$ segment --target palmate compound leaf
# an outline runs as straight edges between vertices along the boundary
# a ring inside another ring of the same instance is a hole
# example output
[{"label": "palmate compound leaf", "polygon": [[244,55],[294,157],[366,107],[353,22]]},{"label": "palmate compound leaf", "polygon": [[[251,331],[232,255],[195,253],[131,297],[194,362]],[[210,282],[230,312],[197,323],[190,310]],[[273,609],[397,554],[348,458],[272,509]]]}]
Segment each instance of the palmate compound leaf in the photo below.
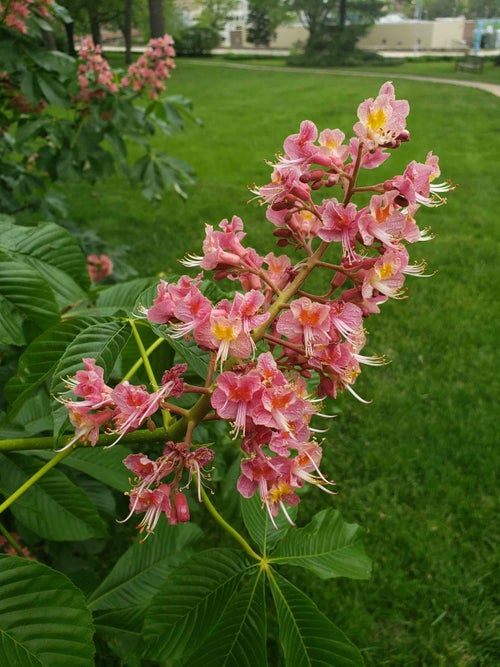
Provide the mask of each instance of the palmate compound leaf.
[{"label": "palmate compound leaf", "polygon": [[145,648],[142,636],[142,628],[147,609],[156,593],[164,584],[170,573],[191,555],[195,544],[202,536],[202,530],[192,523],[169,526],[165,517],[161,517],[155,530],[155,534],[141,543],[138,535],[136,541],[118,561],[110,573],[97,589],[88,598],[88,604],[93,612],[97,635],[106,642],[128,667],[139,667],[142,663],[140,658]]},{"label": "palmate compound leaf", "polygon": [[108,575],[95,591],[88,596],[88,605],[93,611],[125,608],[150,602],[172,571],[190,556],[193,547],[202,535],[201,529],[192,523],[169,526],[164,516],[158,524],[154,535],[142,543],[138,536],[135,543],[122,555]]},{"label": "palmate compound leaf", "polygon": [[[10,506],[15,517],[36,534],[46,539],[57,541],[75,541],[107,536],[106,525],[97,512],[84,491],[74,484],[59,470],[51,469]],[[0,489],[5,496],[11,495],[41,467],[39,460],[26,455],[13,453],[0,456]]]},{"label": "palmate compound leaf", "polygon": [[126,282],[110,286],[100,291],[96,303],[97,307],[107,307],[123,308],[130,312],[135,310],[136,303],[143,293],[151,287],[157,285],[158,281],[158,277],[151,277],[149,278],[135,278]]},{"label": "palmate compound leaf", "polygon": [[90,283],[85,258],[77,241],[69,232],[59,225],[51,222],[43,222],[34,227],[25,227],[13,224],[9,219],[1,219],[0,224],[0,247],[5,249],[15,260],[31,265],[50,286],[55,295],[60,309],[86,297],[85,296]]},{"label": "palmate compound leaf", "polygon": [[275,572],[271,572],[270,580],[272,593],[277,611],[280,643],[283,650],[286,667],[362,667],[364,663],[361,655],[357,649],[335,625],[319,610],[311,599],[283,577]]},{"label": "palmate compound leaf", "polygon": [[194,654],[189,657],[183,664],[190,667],[266,667],[268,663],[267,658],[267,628],[265,590],[265,577],[262,570],[256,570],[239,591],[234,594],[216,626],[205,641]]},{"label": "palmate compound leaf", "polygon": [[146,616],[144,626],[144,639],[147,647],[146,658],[163,661],[181,659],[185,661],[207,640],[225,611],[237,589],[244,574],[252,570],[253,565],[248,556],[240,551],[231,549],[211,549],[195,555],[171,575],[155,597]]},{"label": "palmate compound leaf", "polygon": [[86,606],[82,593],[72,582],[63,575],[42,564],[19,557],[0,555],[0,664],[6,667],[92,667],[94,653],[92,617]]},{"label": "palmate compound leaf", "polygon": [[361,540],[362,531],[358,525],[344,522],[339,512],[331,509],[325,509],[316,514],[307,526],[289,531],[272,555],[271,560],[273,564],[284,564],[304,567],[323,579],[342,576],[357,579],[368,579],[371,572],[371,562],[364,550]]},{"label": "palmate compound leaf", "polygon": [[[251,498],[247,499],[242,496],[240,499],[240,503],[243,519],[246,527],[251,537],[260,548],[264,556],[268,555],[273,549],[292,527],[292,526],[282,511],[274,519],[278,529],[273,524],[265,507],[262,507],[259,493],[255,493]],[[291,520],[295,520],[298,510],[298,506],[286,508]]]},{"label": "palmate compound leaf", "polygon": [[[123,461],[132,451],[126,447],[118,444],[106,449],[100,447],[96,448],[87,447],[75,449],[70,456],[66,457],[59,465],[80,471],[110,487],[118,491],[124,492],[130,489],[131,485],[130,478],[130,471],[123,465]],[[48,460],[52,458],[53,453],[41,450],[31,452],[38,458]]]},{"label": "palmate compound leaf", "polygon": [[24,345],[28,337],[26,333],[26,326],[30,325],[37,333],[56,324],[59,320],[59,311],[54,294],[47,281],[42,278],[38,271],[25,262],[16,260],[0,249],[0,332],[2,336],[0,343],[19,346]]},{"label": "palmate compound leaf", "polygon": [[145,648],[142,636],[142,627],[148,604],[144,603],[143,605],[136,605],[113,610],[98,612],[94,613],[94,624],[97,637],[105,641],[108,645],[119,657],[125,667],[142,667],[144,663],[141,658]]}]

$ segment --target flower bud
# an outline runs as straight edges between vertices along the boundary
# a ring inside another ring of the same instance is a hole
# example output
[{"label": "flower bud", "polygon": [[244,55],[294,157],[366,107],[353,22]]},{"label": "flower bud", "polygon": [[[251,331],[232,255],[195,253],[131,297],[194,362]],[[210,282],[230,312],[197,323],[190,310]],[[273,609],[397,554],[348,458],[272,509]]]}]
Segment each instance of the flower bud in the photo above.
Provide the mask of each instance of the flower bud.
[{"label": "flower bud", "polygon": [[184,523],[190,521],[190,514],[188,505],[186,497],[181,492],[177,492],[174,497],[174,501],[177,517],[179,522]]}]

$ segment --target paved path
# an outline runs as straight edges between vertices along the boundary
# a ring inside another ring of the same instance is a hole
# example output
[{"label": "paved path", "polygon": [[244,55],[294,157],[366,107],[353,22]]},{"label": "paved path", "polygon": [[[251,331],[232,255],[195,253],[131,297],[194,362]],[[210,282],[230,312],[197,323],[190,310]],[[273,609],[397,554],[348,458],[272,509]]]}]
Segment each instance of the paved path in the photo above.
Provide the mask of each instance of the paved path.
[{"label": "paved path", "polygon": [[305,68],[283,67],[268,65],[253,65],[242,63],[233,63],[198,59],[193,62],[201,65],[243,69],[306,73],[310,72],[335,76],[359,76],[379,78],[386,77],[390,80],[395,79],[406,79],[425,82],[431,82],[466,87],[470,87],[482,89],[500,98],[500,85],[476,80],[463,80],[422,76],[406,74],[376,72],[367,72],[355,70],[338,70],[314,68]]}]

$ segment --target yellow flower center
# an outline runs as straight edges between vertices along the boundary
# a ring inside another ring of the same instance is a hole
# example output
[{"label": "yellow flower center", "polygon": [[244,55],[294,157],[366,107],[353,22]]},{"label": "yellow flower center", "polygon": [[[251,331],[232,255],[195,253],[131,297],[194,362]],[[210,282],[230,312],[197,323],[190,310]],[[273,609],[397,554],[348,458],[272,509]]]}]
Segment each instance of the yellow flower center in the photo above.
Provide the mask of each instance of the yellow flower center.
[{"label": "yellow flower center", "polygon": [[379,268],[378,273],[381,279],[385,279],[390,278],[393,274],[393,267],[389,262],[385,263]]},{"label": "yellow flower center", "polygon": [[233,325],[227,322],[216,322],[212,327],[212,332],[217,339],[223,341],[223,340],[231,342],[237,338],[238,332]]},{"label": "yellow flower center", "polygon": [[383,109],[379,107],[379,109],[373,111],[369,113],[368,120],[368,127],[373,131],[377,130],[382,128],[385,123],[387,119],[386,115]]}]

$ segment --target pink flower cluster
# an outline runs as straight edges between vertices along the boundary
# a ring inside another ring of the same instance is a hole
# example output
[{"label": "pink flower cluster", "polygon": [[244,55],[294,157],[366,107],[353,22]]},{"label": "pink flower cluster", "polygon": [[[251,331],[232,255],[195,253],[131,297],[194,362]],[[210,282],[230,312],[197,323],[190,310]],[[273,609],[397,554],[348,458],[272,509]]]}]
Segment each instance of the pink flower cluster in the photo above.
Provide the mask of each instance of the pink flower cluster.
[{"label": "pink flower cluster", "polygon": [[[0,535],[0,553],[2,553],[14,556],[20,555],[17,550],[13,547],[3,535]],[[23,557],[32,560],[36,560],[35,557],[26,546],[22,546],[21,549]],[[19,537],[16,533],[12,533],[12,537],[17,541],[19,541]]]},{"label": "pink flower cluster", "polygon": [[149,95],[152,100],[157,99],[159,93],[165,90],[165,80],[170,77],[170,70],[175,68],[175,63],[173,59],[175,55],[175,51],[173,47],[174,42],[170,35],[166,34],[162,38],[151,39],[145,52],[138,59],[135,63],[129,66],[127,74],[121,81],[122,87],[131,87],[134,91],[139,92],[149,89]]},{"label": "pink flower cluster", "polygon": [[144,386],[137,386],[125,381],[112,388],[104,382],[104,369],[96,365],[95,359],[83,358],[85,370],[78,370],[74,377],[67,379],[67,387],[77,400],[65,398],[61,399],[68,412],[69,418],[75,429],[75,436],[64,448],[68,448],[78,441],[95,446],[99,437],[99,430],[102,426],[110,433],[114,433],[118,436],[113,444],[117,443],[125,434],[138,429],[144,424],[149,422],[152,415],[163,407],[164,403],[169,397],[182,395],[183,383],[180,376],[186,369],[186,365],[177,365],[164,374],[160,388],[150,393]]},{"label": "pink flower cluster", "polygon": [[[144,517],[138,525],[140,532],[146,531],[146,536],[153,532],[161,514],[165,515],[170,525],[187,522],[190,518],[188,503],[182,489],[188,487],[195,474],[198,487],[198,498],[201,503],[201,479],[203,475],[202,469],[212,461],[215,453],[209,447],[201,446],[191,451],[189,443],[179,443],[167,442],[162,456],[155,460],[151,460],[143,454],[131,454],[124,461],[125,466],[131,470],[136,476],[136,485],[129,494],[130,498],[130,512],[125,521],[135,513],[144,513]],[[180,487],[184,470],[187,471],[188,478],[184,486]]]},{"label": "pink flower cluster", "polygon": [[80,62],[78,66],[79,99],[87,104],[93,99],[104,99],[107,95],[116,93],[121,89],[130,89],[137,93],[142,93],[148,90],[150,99],[157,99],[159,93],[165,90],[165,80],[170,77],[170,70],[175,69],[173,39],[166,33],[163,37],[150,40],[144,53],[138,58],[137,62],[130,65],[126,75],[121,80],[119,84],[115,81],[114,74],[107,61],[102,55],[101,47],[94,44],[91,37],[85,37],[82,41],[79,54]]},{"label": "pink flower cluster", "polygon": [[114,81],[114,74],[107,61],[102,55],[100,44],[95,46],[91,37],[85,37],[81,42],[79,54],[80,62],[78,66],[78,81],[80,90],[79,95],[81,101],[87,104],[93,99],[103,99],[110,93],[117,93],[119,89],[117,84]]},{"label": "pink flower cluster", "polygon": [[20,0],[16,1],[9,1],[5,3],[0,2],[0,24],[5,23],[6,27],[26,35],[28,31],[27,21],[32,13],[38,14],[43,17],[48,17],[50,14],[50,10],[53,0]]},{"label": "pink flower cluster", "polygon": [[[408,245],[433,238],[416,224],[415,215],[421,206],[433,207],[445,202],[442,194],[453,187],[448,183],[434,183],[440,173],[437,157],[429,153],[423,163],[412,161],[401,175],[370,185],[358,185],[359,172],[380,166],[401,143],[410,140],[406,125],[409,103],[396,99],[390,82],[382,86],[377,97],[360,104],[353,137],[348,140],[340,129],[318,131],[312,121],[303,121],[298,132],[284,141],[284,153],[273,166],[271,183],[252,190],[265,206],[279,247],[289,246],[301,256],[295,265],[287,254],[261,254],[244,244],[243,222],[237,217],[222,221],[217,230],[207,224],[202,256],[189,255],[182,261],[186,266],[213,272],[214,278],[236,280],[242,288],[231,297],[213,303],[202,291],[202,273],[194,278],[183,276],[173,284],[161,279],[151,308],[143,310],[151,324],[164,325],[166,335],[193,341],[210,355],[209,374],[204,388],[189,388],[202,394],[203,411],[188,426],[182,449],[187,460],[197,422],[206,417],[226,420],[232,424],[234,437],[241,436],[242,463],[237,489],[246,498],[258,493],[273,523],[280,510],[291,520],[285,507],[299,503],[298,491],[307,481],[330,493],[331,482],[319,471],[323,451],[311,422],[323,416],[318,410],[322,400],[346,390],[365,403],[352,388],[364,364],[382,365],[384,357],[362,355],[366,340],[365,322],[386,300],[404,298],[406,275],[423,276],[424,264],[409,264]],[[137,466],[138,485],[131,495],[131,512],[146,511],[145,526],[149,531],[163,511],[173,521],[182,514],[176,507],[177,487],[163,481],[163,455],[156,462],[139,458],[151,473]],[[312,294],[304,290],[311,272],[326,271],[330,285],[325,294]],[[321,193],[335,186],[341,195],[321,199]],[[361,207],[352,200],[360,193],[364,199]],[[169,452],[178,452],[177,446],[168,444]]]}]

